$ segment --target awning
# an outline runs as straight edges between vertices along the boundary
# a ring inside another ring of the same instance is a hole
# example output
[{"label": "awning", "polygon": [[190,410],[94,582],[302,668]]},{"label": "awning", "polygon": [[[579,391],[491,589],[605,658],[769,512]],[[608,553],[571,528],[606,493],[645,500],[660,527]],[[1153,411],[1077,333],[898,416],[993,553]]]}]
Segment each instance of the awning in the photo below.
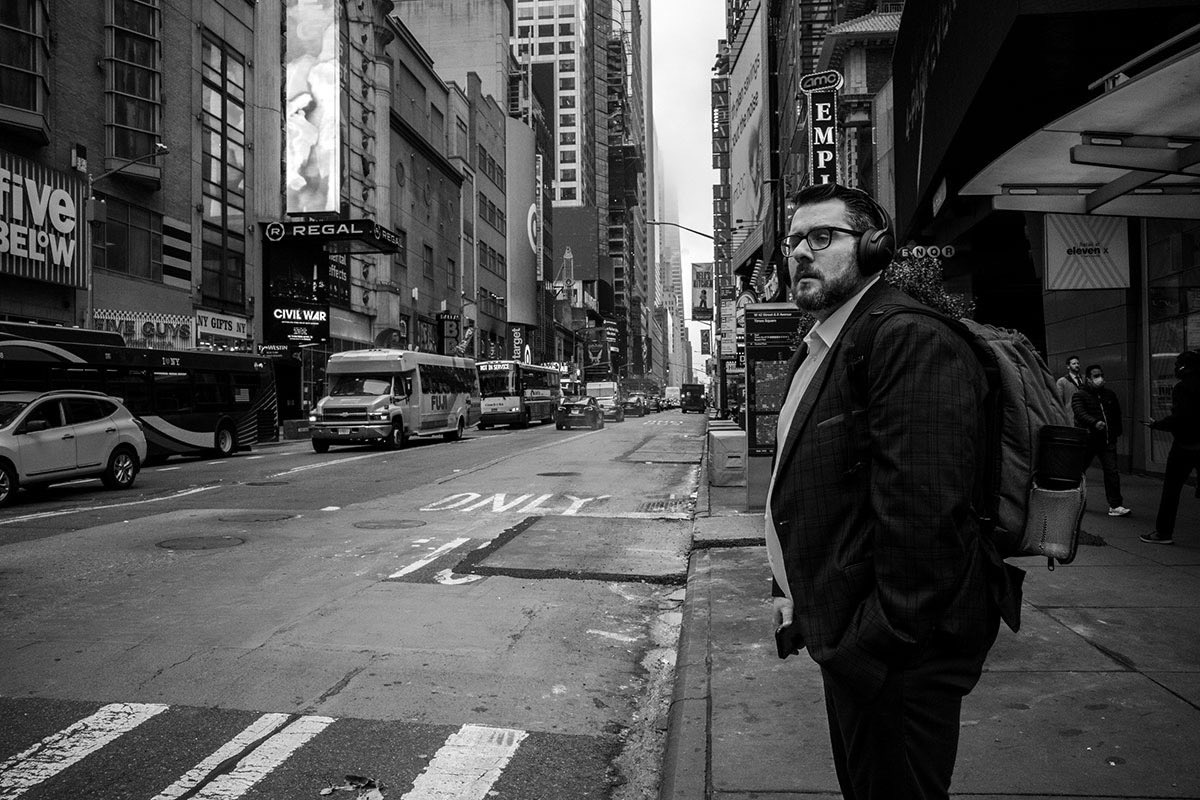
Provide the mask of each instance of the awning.
[{"label": "awning", "polygon": [[1200,97],[1200,45],[1196,45],[1112,89],[1042,128],[1000,156],[959,190],[961,195],[991,195],[994,209],[1057,213],[1193,219],[1200,219]]}]

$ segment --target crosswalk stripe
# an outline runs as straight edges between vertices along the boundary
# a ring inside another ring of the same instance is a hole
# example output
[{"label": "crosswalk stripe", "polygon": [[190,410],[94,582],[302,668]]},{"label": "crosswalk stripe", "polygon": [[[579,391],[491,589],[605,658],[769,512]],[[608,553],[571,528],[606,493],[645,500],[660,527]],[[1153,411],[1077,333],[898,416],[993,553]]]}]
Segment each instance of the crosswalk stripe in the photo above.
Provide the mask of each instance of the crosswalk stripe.
[{"label": "crosswalk stripe", "polygon": [[414,783],[413,789],[400,800],[483,800],[528,733],[524,731],[467,724],[449,737]]},{"label": "crosswalk stripe", "polygon": [[175,800],[191,791],[226,761],[238,755],[255,742],[273,733],[289,719],[289,714],[272,713],[263,715],[211,755],[198,764],[173,784],[154,797],[153,800]]},{"label": "crosswalk stripe", "polygon": [[195,800],[233,800],[240,797],[247,791],[285,761],[298,749],[334,722],[334,718],[319,716],[304,716],[269,738],[239,762],[233,770],[219,776],[189,797]]},{"label": "crosswalk stripe", "polygon": [[166,704],[113,703],[102,707],[93,714],[46,738],[25,751],[10,758],[0,765],[0,800],[12,800],[36,785],[54,776],[151,718],[168,709]]}]

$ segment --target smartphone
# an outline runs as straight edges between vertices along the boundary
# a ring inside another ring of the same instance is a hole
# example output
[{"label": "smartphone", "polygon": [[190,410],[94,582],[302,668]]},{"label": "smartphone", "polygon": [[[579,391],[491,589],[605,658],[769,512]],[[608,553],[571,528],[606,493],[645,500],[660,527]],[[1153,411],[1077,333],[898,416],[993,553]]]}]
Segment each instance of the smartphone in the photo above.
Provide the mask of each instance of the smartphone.
[{"label": "smartphone", "polygon": [[793,654],[798,654],[801,643],[801,638],[795,624],[781,625],[776,629],[774,634],[777,647],[777,654],[780,659],[784,659]]}]

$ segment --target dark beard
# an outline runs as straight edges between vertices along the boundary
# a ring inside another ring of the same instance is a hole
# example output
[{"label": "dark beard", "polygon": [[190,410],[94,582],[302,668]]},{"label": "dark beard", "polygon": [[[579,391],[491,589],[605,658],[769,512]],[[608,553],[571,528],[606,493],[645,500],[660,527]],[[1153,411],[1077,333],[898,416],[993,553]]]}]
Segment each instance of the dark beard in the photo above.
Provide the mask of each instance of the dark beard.
[{"label": "dark beard", "polygon": [[800,310],[810,313],[820,312],[835,309],[855,295],[861,287],[854,272],[847,272],[829,281],[823,281],[815,292],[803,294],[796,292],[795,297],[795,304]]}]

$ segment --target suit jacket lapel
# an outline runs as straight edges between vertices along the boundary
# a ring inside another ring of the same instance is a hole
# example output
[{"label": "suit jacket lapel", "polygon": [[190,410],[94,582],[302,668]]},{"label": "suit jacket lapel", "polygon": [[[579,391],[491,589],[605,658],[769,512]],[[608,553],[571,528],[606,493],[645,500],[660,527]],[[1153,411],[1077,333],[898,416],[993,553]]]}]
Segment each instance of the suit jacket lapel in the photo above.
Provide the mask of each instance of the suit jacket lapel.
[{"label": "suit jacket lapel", "polygon": [[[847,320],[834,344],[813,376],[788,430],[787,437],[779,453],[776,474],[784,468],[810,418],[817,399],[821,396],[826,381],[834,364],[839,363],[839,354],[844,344],[853,338],[860,320],[883,301],[885,292],[891,288],[881,279],[865,294]],[[792,368],[793,377],[800,364],[794,357]],[[801,350],[807,353],[807,348],[802,345]]]}]

